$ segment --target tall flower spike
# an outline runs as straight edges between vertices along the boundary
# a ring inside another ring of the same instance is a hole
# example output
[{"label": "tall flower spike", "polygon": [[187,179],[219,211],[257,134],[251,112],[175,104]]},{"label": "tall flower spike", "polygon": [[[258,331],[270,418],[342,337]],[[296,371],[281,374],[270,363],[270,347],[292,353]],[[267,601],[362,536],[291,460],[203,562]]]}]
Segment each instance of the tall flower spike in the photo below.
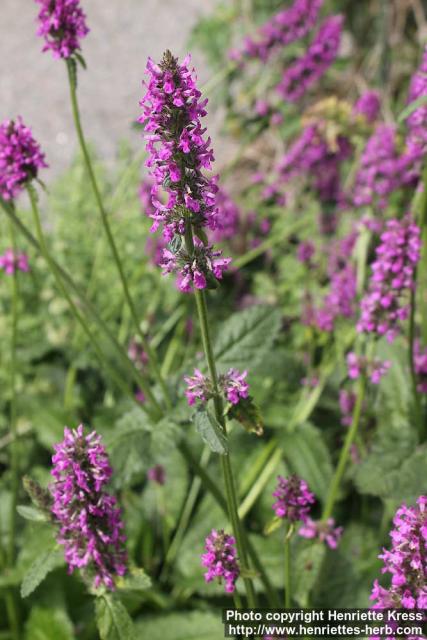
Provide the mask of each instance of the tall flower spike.
[{"label": "tall flower spike", "polygon": [[114,590],[114,575],[122,576],[126,571],[126,552],[124,548],[125,536],[123,532],[124,527],[116,499],[105,490],[112,475],[112,471],[106,451],[95,431],[85,435],[82,424],[75,430],[64,429],[64,441],[55,446],[55,454],[52,458],[53,466],[51,473],[55,480],[50,488],[53,498],[52,512],[60,527],[57,541],[65,547],[65,557],[70,573],[77,568],[87,570],[87,576],[93,578],[94,587],[103,585],[109,589]]},{"label": "tall flower spike", "polygon": [[[409,507],[404,504],[398,509],[393,520],[394,527],[390,533],[391,541],[391,550],[384,549],[379,558],[383,560],[384,566],[381,573],[391,573],[391,585],[388,589],[379,585],[378,580],[375,580],[371,596],[373,609],[427,609],[427,496],[420,496],[417,501],[416,505]],[[377,636],[372,636],[372,640],[377,640]]]},{"label": "tall flower spike", "polygon": [[44,155],[32,134],[31,129],[24,125],[22,118],[18,117],[16,121],[12,120],[6,120],[0,126],[0,196],[5,200],[10,200],[16,198],[30,181],[37,178],[39,169],[47,167]]},{"label": "tall flower spike", "polygon": [[43,51],[51,50],[55,58],[61,58],[66,59],[71,57],[75,52],[80,50],[80,40],[88,34],[89,30],[86,24],[86,16],[80,5],[80,0],[34,0],[41,5],[38,16],[39,28],[36,34],[44,38],[45,42]]},{"label": "tall flower spike", "polygon": [[361,302],[361,315],[357,328],[359,332],[375,333],[379,336],[385,335],[391,343],[400,331],[400,322],[408,318],[410,305],[408,295],[414,286],[414,272],[420,257],[421,241],[419,228],[408,215],[402,220],[388,220],[385,231],[381,236],[381,241],[376,250],[376,259],[372,266],[372,274],[368,290]]},{"label": "tall flower spike", "polygon": [[208,569],[204,576],[207,583],[217,579],[220,583],[224,580],[225,591],[229,593],[233,593],[235,589],[235,584],[240,574],[240,569],[237,558],[236,545],[235,538],[227,534],[222,530],[218,531],[212,530],[211,534],[206,537],[205,546],[206,553],[201,556],[202,565]]},{"label": "tall flower spike", "polygon": [[[408,135],[407,142],[409,148],[417,151],[422,155],[427,151],[427,105],[423,104],[413,111],[408,117],[406,121],[408,129]],[[423,58],[420,67],[412,77],[409,90],[408,101],[409,104],[427,95],[427,46],[424,51]]]},{"label": "tall flower spike", "polygon": [[315,497],[313,493],[309,491],[307,483],[295,475],[287,478],[278,475],[278,483],[273,495],[278,500],[272,505],[277,517],[285,519],[291,522],[301,521],[306,522],[309,516],[311,506],[315,501]]},{"label": "tall flower spike", "polygon": [[[218,227],[218,212],[216,204],[217,177],[207,177],[203,170],[210,170],[214,158],[210,138],[205,138],[206,128],[202,127],[201,120],[206,114],[207,100],[201,100],[201,92],[197,89],[194,70],[189,70],[190,56],[181,63],[167,50],[159,66],[149,58],[146,72],[149,76],[147,90],[140,104],[143,108],[143,114],[140,119],[146,133],[148,157],[146,164],[155,182],[152,188],[152,202],[156,211],[148,213],[154,221],[151,231],[156,231],[162,224],[165,241],[172,243],[170,248],[164,250],[161,264],[164,274],[173,272],[178,273],[179,286],[182,291],[189,291],[194,287],[201,289],[212,286],[221,278],[230,261],[207,244],[205,229],[213,231]],[[182,238],[189,223],[197,236],[194,251],[191,255],[182,248]]]}]

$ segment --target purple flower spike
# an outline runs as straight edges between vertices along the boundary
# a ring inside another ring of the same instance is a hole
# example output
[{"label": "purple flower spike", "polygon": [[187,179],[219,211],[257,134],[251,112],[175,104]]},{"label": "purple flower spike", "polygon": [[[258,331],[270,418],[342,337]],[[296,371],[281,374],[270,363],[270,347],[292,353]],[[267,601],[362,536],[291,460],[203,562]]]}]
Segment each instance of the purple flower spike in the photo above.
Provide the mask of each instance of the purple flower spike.
[{"label": "purple flower spike", "polygon": [[387,222],[386,230],[381,236],[381,242],[376,251],[376,260],[372,265],[372,274],[369,289],[362,300],[361,305],[362,312],[357,328],[359,332],[375,333],[379,336],[385,336],[391,343],[400,331],[400,322],[408,318],[410,306],[408,296],[414,287],[414,272],[420,257],[421,241],[419,228],[408,215],[402,220],[393,219]]},{"label": "purple flower spike", "polygon": [[335,527],[335,522],[333,518],[329,518],[326,522],[322,521],[314,521],[310,518],[308,518],[304,525],[299,529],[298,534],[302,537],[309,539],[317,539],[322,542],[325,542],[329,548],[336,549],[339,543],[343,531],[343,527]]},{"label": "purple flower spike", "polygon": [[75,52],[80,50],[80,40],[88,34],[89,30],[86,24],[86,17],[84,12],[80,6],[80,0],[35,0],[41,7],[38,16],[39,28],[36,34],[44,38],[45,42],[43,51],[51,50],[55,58],[69,59]]},{"label": "purple flower spike", "polygon": [[0,269],[4,269],[5,273],[8,275],[13,275],[16,271],[29,272],[30,270],[28,259],[28,256],[24,253],[16,253],[11,249],[7,249],[4,254],[0,256]]},{"label": "purple flower spike", "polygon": [[127,557],[124,545],[126,538],[123,532],[124,525],[121,519],[121,511],[118,507],[116,498],[107,493],[105,488],[113,474],[106,451],[101,442],[101,437],[94,431],[85,436],[82,424],[75,430],[64,429],[64,441],[54,447],[56,452],[52,458],[53,466],[51,473],[55,480],[50,488],[53,498],[52,512],[60,526],[57,542],[65,547],[65,558],[71,574],[76,568],[87,570],[88,574],[93,580],[94,587],[104,586],[110,590],[114,590],[114,576],[121,576],[125,574]]},{"label": "purple flower spike", "polygon": [[282,80],[277,89],[281,96],[286,100],[294,102],[302,98],[308,89],[321,78],[334,61],[337,55],[340,43],[343,23],[343,15],[335,15],[325,19],[321,25],[313,41],[309,47],[305,55],[295,61],[284,73]]},{"label": "purple flower spike", "polygon": [[[422,155],[425,153],[427,146],[427,105],[423,104],[413,111],[408,117],[406,121],[408,129],[408,135],[407,142],[410,149],[414,150]],[[409,104],[422,97],[427,95],[427,48],[425,48],[421,65],[412,78],[410,84],[408,100]]]},{"label": "purple flower spike", "polygon": [[205,582],[212,582],[215,578],[221,583],[223,579],[226,593],[233,593],[235,589],[235,584],[240,574],[240,570],[237,558],[236,543],[234,537],[227,534],[222,530],[218,531],[212,530],[211,534],[206,537],[205,546],[206,553],[201,556],[202,565],[208,569],[205,575]]},{"label": "purple flower spike", "polygon": [[353,113],[357,115],[359,114],[364,116],[370,124],[376,120],[380,110],[381,105],[379,95],[376,91],[366,91],[357,101],[354,106]]},{"label": "purple flower spike", "polygon": [[[390,533],[391,541],[391,550],[384,549],[379,558],[383,560],[384,566],[381,573],[391,573],[391,584],[390,588],[384,588],[375,580],[371,594],[372,608],[377,609],[389,608],[394,609],[427,609],[427,496],[419,497],[415,506],[408,507],[404,504],[398,509],[393,520],[394,527]],[[372,636],[372,640],[377,640],[377,637]]]},{"label": "purple flower spike", "polygon": [[306,522],[309,516],[310,506],[315,502],[315,498],[314,494],[310,492],[306,482],[294,475],[289,478],[278,476],[278,482],[277,487],[273,495],[278,500],[272,505],[277,517],[286,519],[290,522],[294,522],[299,521]]},{"label": "purple flower spike", "polygon": [[20,116],[16,121],[6,120],[0,126],[0,196],[5,200],[15,199],[21,192],[26,184],[37,177],[39,169],[47,167],[44,155],[41,151],[39,145],[34,139],[30,128],[25,126]]}]

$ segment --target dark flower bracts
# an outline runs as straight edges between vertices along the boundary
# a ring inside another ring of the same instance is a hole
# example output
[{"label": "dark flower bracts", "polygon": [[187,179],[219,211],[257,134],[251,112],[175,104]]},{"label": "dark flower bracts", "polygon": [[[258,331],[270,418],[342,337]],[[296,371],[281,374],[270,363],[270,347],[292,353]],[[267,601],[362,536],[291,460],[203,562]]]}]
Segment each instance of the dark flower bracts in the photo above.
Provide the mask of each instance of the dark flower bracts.
[{"label": "dark flower bracts", "polygon": [[58,543],[64,546],[66,560],[70,573],[79,568],[95,588],[103,586],[112,591],[115,587],[114,578],[125,574],[127,558],[124,545],[126,538],[123,532],[124,527],[116,498],[106,491],[106,487],[112,475],[112,471],[106,451],[98,434],[94,431],[86,435],[81,424],[76,430],[64,429],[64,441],[55,446],[55,453],[52,458],[53,466],[51,473],[55,481],[50,487],[53,498],[52,511],[55,520],[59,525]]}]

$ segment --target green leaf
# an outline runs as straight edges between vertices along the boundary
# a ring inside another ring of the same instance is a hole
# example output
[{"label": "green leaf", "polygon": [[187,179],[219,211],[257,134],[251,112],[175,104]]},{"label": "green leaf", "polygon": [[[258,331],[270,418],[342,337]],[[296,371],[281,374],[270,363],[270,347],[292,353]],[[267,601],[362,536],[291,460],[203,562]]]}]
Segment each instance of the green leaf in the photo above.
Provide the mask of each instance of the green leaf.
[{"label": "green leaf", "polygon": [[199,433],[203,440],[210,448],[214,452],[223,455],[228,452],[228,446],[227,439],[219,423],[213,414],[208,410],[202,407],[200,407],[196,412],[193,417],[197,432]]},{"label": "green leaf", "polygon": [[422,95],[414,101],[407,105],[398,116],[397,121],[399,124],[406,120],[412,113],[420,107],[427,105],[427,95]]},{"label": "green leaf", "polygon": [[220,615],[216,613],[192,611],[176,613],[167,615],[149,616],[145,617],[137,624],[138,638],[146,637],[152,640],[217,640],[223,636],[223,626]]},{"label": "green leaf", "polygon": [[26,625],[26,640],[73,640],[75,637],[71,622],[64,610],[56,608],[48,608],[36,606],[32,610],[28,621]]},{"label": "green leaf", "polygon": [[248,398],[242,399],[236,404],[230,406],[227,412],[228,417],[237,421],[244,427],[244,429],[250,433],[254,433],[260,437],[263,433],[264,425],[260,410],[251,397],[249,396]]},{"label": "green leaf", "polygon": [[62,565],[64,561],[63,557],[63,553],[56,544],[54,546],[40,555],[32,564],[27,571],[23,579],[21,586],[21,596],[24,598],[31,594],[39,585],[42,582],[49,572]]},{"label": "green leaf", "polygon": [[222,371],[234,366],[241,371],[249,368],[253,369],[255,365],[261,361],[271,348],[281,328],[281,312],[273,307],[258,305],[232,315],[228,321],[220,327],[214,351],[218,366]]},{"label": "green leaf", "polygon": [[313,492],[322,500],[326,498],[333,472],[333,468],[329,451],[324,441],[321,433],[317,428],[307,422],[290,433],[284,433],[281,439],[281,443],[285,459],[288,463],[292,471],[298,475],[306,481]]},{"label": "green leaf", "polygon": [[120,600],[116,597],[107,594],[96,598],[96,620],[101,640],[136,640],[135,630],[131,619],[126,609]]},{"label": "green leaf", "polygon": [[17,511],[20,516],[27,520],[35,522],[45,522],[47,519],[46,515],[41,511],[35,507],[24,505],[17,505]]},{"label": "green leaf", "polygon": [[116,578],[116,585],[119,591],[134,591],[138,592],[148,590],[151,586],[151,579],[145,572],[142,568],[131,568],[130,572],[123,577]]},{"label": "green leaf", "polygon": [[324,544],[316,542],[303,542],[297,554],[294,566],[292,568],[294,577],[293,592],[293,597],[300,607],[309,607],[309,595],[319,575],[326,552]]}]

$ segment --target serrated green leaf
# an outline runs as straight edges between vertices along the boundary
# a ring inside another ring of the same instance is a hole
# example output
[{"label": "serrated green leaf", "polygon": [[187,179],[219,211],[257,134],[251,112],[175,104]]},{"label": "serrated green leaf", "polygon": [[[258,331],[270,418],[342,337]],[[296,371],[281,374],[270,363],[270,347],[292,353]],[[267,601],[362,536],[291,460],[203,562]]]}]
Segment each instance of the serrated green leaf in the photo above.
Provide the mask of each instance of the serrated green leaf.
[{"label": "serrated green leaf", "polygon": [[25,505],[17,505],[17,511],[20,516],[27,520],[35,522],[44,522],[48,520],[45,514],[37,508]]},{"label": "serrated green leaf", "polygon": [[116,585],[118,590],[123,591],[145,591],[151,587],[151,579],[145,572],[142,568],[132,568],[128,574],[122,577],[116,578]]},{"label": "serrated green leaf", "polygon": [[269,351],[281,328],[281,312],[273,307],[258,305],[232,315],[229,320],[220,327],[214,350],[217,363],[220,370],[225,370],[231,367],[235,367],[241,371],[249,368],[253,369],[256,364],[262,360],[265,355]]},{"label": "serrated green leaf", "polygon": [[48,608],[36,606],[32,610],[28,621],[26,625],[26,640],[73,640],[75,637],[71,622],[64,610],[56,608]]},{"label": "serrated green leaf", "polygon": [[224,455],[228,452],[228,446],[227,439],[220,425],[213,414],[201,406],[196,412],[193,419],[198,433],[199,433],[203,440],[210,448],[213,452]]},{"label": "serrated green leaf", "polygon": [[223,636],[223,625],[220,617],[217,613],[188,611],[166,615],[148,616],[143,618],[140,623],[137,623],[138,639],[145,637],[151,640],[194,640],[217,640]]},{"label": "serrated green leaf", "polygon": [[44,579],[50,571],[61,565],[64,562],[62,549],[61,551],[56,544],[40,555],[29,568],[24,576],[21,586],[21,596],[24,598],[30,595],[39,585]]},{"label": "serrated green leaf", "polygon": [[307,422],[290,433],[284,433],[281,439],[281,444],[285,459],[292,471],[305,480],[318,498],[325,499],[328,491],[333,472],[333,468],[329,451],[324,441],[321,433],[317,428]]},{"label": "serrated green leaf", "polygon": [[292,574],[294,578],[292,595],[300,607],[307,607],[309,604],[309,595],[319,575],[326,552],[324,544],[316,542],[303,542],[298,552],[296,558],[295,562],[292,568]]},{"label": "serrated green leaf", "polygon": [[126,609],[120,600],[116,597],[107,594],[96,598],[96,620],[101,640],[136,640],[135,630],[131,619]]}]

